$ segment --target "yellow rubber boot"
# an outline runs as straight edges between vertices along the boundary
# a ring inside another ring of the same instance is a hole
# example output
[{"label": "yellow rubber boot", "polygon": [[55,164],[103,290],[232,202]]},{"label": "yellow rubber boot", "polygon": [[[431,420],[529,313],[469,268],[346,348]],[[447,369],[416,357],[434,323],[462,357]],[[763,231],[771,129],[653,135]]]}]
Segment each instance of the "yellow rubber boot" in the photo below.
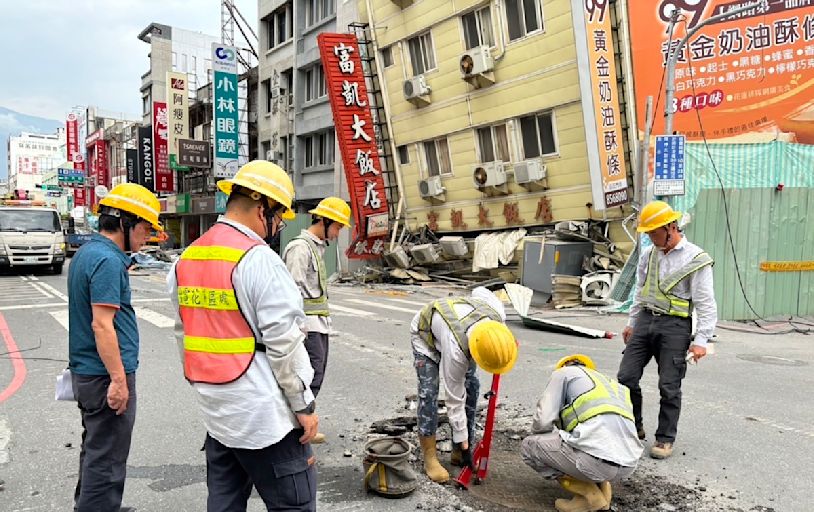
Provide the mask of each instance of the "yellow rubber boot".
[{"label": "yellow rubber boot", "polygon": [[599,484],[600,490],[606,499],[608,504],[605,508],[600,510],[610,510],[610,506],[612,499],[612,489],[610,481],[605,481]]},{"label": "yellow rubber boot", "polygon": [[576,496],[570,500],[560,499],[555,500],[555,508],[560,512],[595,512],[606,509],[609,505],[609,503],[597,484],[579,480],[566,476],[559,478],[559,482],[562,487]]},{"label": "yellow rubber boot", "polygon": [[449,479],[449,473],[440,463],[438,459],[436,447],[436,440],[435,436],[420,436],[419,439],[424,461],[424,468],[425,472],[430,479],[437,483],[446,483]]}]

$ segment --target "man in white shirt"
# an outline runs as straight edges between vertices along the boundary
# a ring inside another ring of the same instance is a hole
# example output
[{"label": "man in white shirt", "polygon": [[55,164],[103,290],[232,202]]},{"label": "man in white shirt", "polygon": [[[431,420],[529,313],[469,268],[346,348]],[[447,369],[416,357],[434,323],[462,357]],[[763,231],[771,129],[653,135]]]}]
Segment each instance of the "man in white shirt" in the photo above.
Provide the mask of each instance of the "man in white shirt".
[{"label": "man in white shirt", "polygon": [[[438,461],[436,447],[436,432],[438,421],[437,399],[440,385],[439,377],[443,377],[446,405],[454,443],[452,463],[456,465],[472,465],[470,448],[474,445],[475,417],[479,388],[476,365],[491,373],[506,373],[512,366],[517,353],[516,341],[504,323],[505,314],[502,302],[486,288],[479,287],[474,289],[470,297],[456,297],[435,300],[429,303],[416,314],[411,323],[411,338],[418,381],[418,404],[417,413],[419,437],[424,459],[424,470],[434,482],[443,483],[449,480],[449,473]],[[488,328],[488,332],[479,337],[479,331]]]},{"label": "man in white shirt", "polygon": [[169,273],[167,280],[171,298],[178,309],[181,322],[176,331],[184,362],[184,375],[195,388],[207,431],[205,449],[207,462],[208,512],[245,511],[253,486],[257,490],[269,511],[316,511],[316,472],[309,442],[319,426],[309,385],[314,374],[303,341],[304,335],[300,327],[305,320],[301,295],[281,259],[262,241],[279,227],[283,218],[292,219],[293,185],[285,170],[267,161],[253,161],[243,166],[232,179],[219,181],[218,187],[229,196],[225,213],[213,227],[186,249]]},{"label": "man in white shirt", "polygon": [[537,405],[532,426],[533,435],[524,439],[521,446],[521,454],[525,462],[545,478],[552,479],[557,478],[564,488],[576,496],[571,500],[556,499],[555,508],[562,512],[589,512],[608,509],[612,495],[610,482],[631,476],[644,449],[638,438],[628,389],[597,371],[594,363],[587,355],[573,354],[559,360]]},{"label": "man in white shirt", "polygon": [[[652,357],[657,360],[659,373],[660,409],[655,443],[651,446],[650,457],[663,460],[671,455],[676,437],[681,405],[681,383],[686,374],[688,360],[696,362],[705,356],[707,342],[713,335],[717,319],[717,309],[713,285],[712,258],[700,248],[686,240],[679,229],[677,222],[683,214],[675,211],[665,202],[655,200],[643,207],[637,231],[647,234],[654,245],[642,251],[639,259],[636,291],[627,326],[622,333],[626,345],[617,377],[619,381],[630,389],[637,430],[640,440],[645,438],[642,419],[642,395],[639,383],[644,369]],[[692,337],[692,312],[697,312],[698,322],[696,336]]]}]

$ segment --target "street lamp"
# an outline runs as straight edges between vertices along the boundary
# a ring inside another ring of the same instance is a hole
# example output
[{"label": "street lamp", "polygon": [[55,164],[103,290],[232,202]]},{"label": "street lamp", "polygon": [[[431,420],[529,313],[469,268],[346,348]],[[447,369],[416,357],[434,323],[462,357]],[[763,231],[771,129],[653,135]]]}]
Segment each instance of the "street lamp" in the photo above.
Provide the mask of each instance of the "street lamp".
[{"label": "street lamp", "polygon": [[[732,17],[743,12],[757,8],[763,13],[769,10],[768,0],[758,0],[704,20],[691,29],[688,29],[686,34],[679,42],[675,48],[671,48],[671,41],[668,41],[668,46],[669,56],[667,61],[666,78],[665,121],[665,134],[669,135],[673,135],[673,103],[675,95],[675,77],[676,65],[679,55],[689,39],[702,28],[709,24]],[[673,11],[670,18],[670,26],[669,33],[672,34],[681,13],[680,9],[676,7]]]}]

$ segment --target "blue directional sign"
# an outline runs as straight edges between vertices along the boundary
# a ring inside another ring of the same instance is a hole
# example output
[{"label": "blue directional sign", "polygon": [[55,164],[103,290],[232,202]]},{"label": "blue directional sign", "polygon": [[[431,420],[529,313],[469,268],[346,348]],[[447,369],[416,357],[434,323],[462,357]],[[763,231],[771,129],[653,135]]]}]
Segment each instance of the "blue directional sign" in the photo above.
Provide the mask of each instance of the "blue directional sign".
[{"label": "blue directional sign", "polygon": [[654,195],[659,196],[685,195],[685,150],[686,138],[681,135],[656,136],[655,168],[654,177]]},{"label": "blue directional sign", "polygon": [[58,182],[61,183],[72,184],[70,183],[78,184],[82,184],[84,181],[84,170],[79,170],[64,168],[58,168]]}]

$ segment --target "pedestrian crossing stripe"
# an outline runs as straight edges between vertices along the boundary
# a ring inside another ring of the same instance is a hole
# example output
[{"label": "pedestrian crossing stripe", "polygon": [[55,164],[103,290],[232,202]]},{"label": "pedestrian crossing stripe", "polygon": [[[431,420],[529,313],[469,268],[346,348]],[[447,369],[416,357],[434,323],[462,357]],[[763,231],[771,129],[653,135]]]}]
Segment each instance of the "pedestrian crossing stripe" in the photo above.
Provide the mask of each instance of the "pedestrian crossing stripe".
[{"label": "pedestrian crossing stripe", "polygon": [[393,306],[386,304],[379,303],[358,299],[347,299],[347,301],[371,307],[379,308],[397,311],[411,313],[415,314],[416,310],[414,309],[410,309],[398,306]]}]

